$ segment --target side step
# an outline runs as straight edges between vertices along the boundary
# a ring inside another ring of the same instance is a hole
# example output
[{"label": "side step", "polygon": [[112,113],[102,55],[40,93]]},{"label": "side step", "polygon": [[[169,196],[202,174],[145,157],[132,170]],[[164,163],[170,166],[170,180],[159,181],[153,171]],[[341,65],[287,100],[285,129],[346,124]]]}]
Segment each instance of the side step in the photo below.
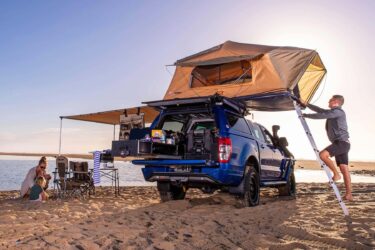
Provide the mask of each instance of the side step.
[{"label": "side step", "polygon": [[261,181],[261,186],[264,187],[275,187],[282,186],[287,184],[287,181],[263,181],[262,183]]}]

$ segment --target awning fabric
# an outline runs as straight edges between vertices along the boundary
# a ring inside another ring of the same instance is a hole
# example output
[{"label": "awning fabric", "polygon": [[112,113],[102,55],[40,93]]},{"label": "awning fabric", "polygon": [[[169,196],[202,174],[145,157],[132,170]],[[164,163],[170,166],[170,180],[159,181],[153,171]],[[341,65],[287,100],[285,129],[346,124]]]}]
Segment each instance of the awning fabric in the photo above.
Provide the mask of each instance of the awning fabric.
[{"label": "awning fabric", "polygon": [[120,124],[120,115],[125,114],[144,114],[144,118],[146,123],[152,123],[153,121],[159,113],[154,108],[146,106],[140,106],[142,107],[137,107],[121,109],[114,110],[94,113],[76,115],[66,116],[59,117],[65,119],[70,119],[84,121],[101,123],[108,124],[116,125]]},{"label": "awning fabric", "polygon": [[[163,100],[209,96],[219,94],[228,97],[241,99],[249,103],[249,107],[259,110],[277,111],[294,109],[290,97],[290,93],[302,100],[306,104],[311,100],[326,73],[326,69],[316,51],[302,48],[269,46],[239,43],[228,41],[222,44],[179,60],[175,64],[176,70]],[[273,97],[270,100],[270,93]],[[262,108],[263,103],[266,107]],[[279,92],[280,96],[276,97]],[[250,105],[252,103],[257,105]]]}]

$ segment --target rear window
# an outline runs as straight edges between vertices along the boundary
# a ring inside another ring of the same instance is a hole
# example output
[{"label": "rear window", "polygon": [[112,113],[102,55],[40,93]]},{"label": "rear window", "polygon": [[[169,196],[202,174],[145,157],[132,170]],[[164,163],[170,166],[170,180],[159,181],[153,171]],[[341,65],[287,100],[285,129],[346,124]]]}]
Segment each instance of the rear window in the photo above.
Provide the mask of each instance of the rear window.
[{"label": "rear window", "polygon": [[184,125],[184,123],[177,121],[169,120],[165,120],[162,127],[163,130],[170,130],[174,132],[181,132]]},{"label": "rear window", "polygon": [[244,60],[228,63],[214,65],[198,66],[192,71],[191,78],[191,88],[210,86],[220,85],[227,84],[236,84],[250,82],[252,79],[252,69],[251,64],[249,60]]},{"label": "rear window", "polygon": [[215,128],[215,124],[214,121],[197,121],[199,122],[195,122],[191,128],[191,130],[202,130],[207,129],[211,130]]},{"label": "rear window", "polygon": [[227,118],[229,125],[231,128],[231,129],[242,132],[247,134],[251,134],[251,133],[247,124],[246,120],[243,118],[234,116],[234,115],[227,114]]}]

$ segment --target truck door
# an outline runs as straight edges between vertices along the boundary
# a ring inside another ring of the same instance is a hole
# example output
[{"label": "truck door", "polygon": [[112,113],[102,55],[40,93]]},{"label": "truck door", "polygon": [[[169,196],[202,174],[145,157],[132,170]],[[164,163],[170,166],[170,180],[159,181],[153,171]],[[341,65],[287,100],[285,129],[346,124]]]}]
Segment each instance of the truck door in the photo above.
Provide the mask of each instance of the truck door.
[{"label": "truck door", "polygon": [[260,162],[261,166],[261,179],[268,179],[273,177],[274,176],[273,155],[273,146],[268,143],[267,142],[263,132],[261,128],[258,124],[253,123],[252,125],[254,133],[254,135],[258,141],[259,145]]},{"label": "truck door", "polygon": [[268,130],[266,130],[263,126],[259,125],[263,133],[267,147],[272,151],[272,161],[269,163],[270,167],[270,177],[275,178],[279,178],[281,174],[281,168],[280,170],[282,159],[282,155],[279,148],[277,147],[276,146],[272,137]]}]

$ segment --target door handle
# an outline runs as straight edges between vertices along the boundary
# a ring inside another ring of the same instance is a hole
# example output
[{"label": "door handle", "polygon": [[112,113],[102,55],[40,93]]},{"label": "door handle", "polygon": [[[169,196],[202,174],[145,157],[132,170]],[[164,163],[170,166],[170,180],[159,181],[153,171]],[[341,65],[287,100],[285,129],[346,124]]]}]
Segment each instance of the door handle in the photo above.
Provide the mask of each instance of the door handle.
[{"label": "door handle", "polygon": [[260,147],[263,149],[266,147],[262,144]]}]

